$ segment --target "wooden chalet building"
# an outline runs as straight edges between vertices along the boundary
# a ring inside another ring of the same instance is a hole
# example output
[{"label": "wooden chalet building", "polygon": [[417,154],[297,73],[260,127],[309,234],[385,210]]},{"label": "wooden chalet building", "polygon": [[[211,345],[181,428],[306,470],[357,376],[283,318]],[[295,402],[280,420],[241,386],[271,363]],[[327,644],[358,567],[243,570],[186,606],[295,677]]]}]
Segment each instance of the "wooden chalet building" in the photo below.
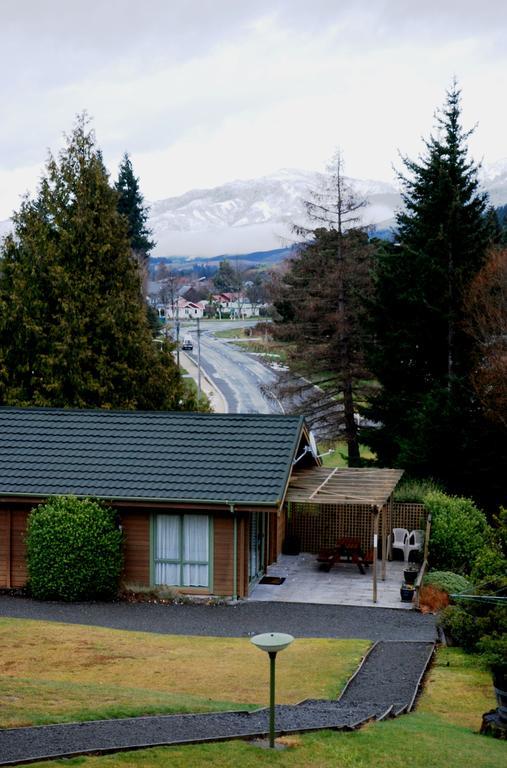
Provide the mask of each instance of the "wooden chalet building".
[{"label": "wooden chalet building", "polygon": [[280,552],[285,532],[284,500],[294,466],[299,470],[321,465],[310,449],[309,436],[302,418],[280,415],[179,413],[1,407],[0,412],[0,588],[23,587],[27,577],[24,541],[27,517],[34,506],[51,496],[67,494],[105,499],[118,511],[125,538],[124,582],[131,585],[171,585],[187,593],[245,597],[253,583]]}]

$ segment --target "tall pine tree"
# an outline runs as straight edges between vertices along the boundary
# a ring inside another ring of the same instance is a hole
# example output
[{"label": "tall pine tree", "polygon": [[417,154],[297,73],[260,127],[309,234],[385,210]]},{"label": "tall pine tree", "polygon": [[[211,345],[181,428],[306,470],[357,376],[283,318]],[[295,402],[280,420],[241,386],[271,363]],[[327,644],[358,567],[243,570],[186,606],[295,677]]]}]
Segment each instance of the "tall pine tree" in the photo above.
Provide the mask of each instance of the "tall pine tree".
[{"label": "tall pine tree", "polygon": [[128,153],[124,153],[119,169],[118,179],[115,185],[118,195],[118,210],[120,214],[126,217],[128,224],[128,234],[132,248],[141,265],[146,265],[149,254],[155,244],[151,237],[151,230],[147,227],[147,222],[149,213],[140,190],[139,179],[135,176],[130,158]]},{"label": "tall pine tree", "polygon": [[375,345],[371,355],[372,368],[382,387],[368,414],[380,427],[368,431],[366,439],[376,451],[381,462],[404,467],[414,474],[428,474],[439,478],[454,490],[480,492],[480,477],[488,460],[483,453],[490,439],[471,387],[472,344],[464,326],[464,301],[469,284],[484,262],[486,250],[493,236],[486,195],[480,191],[476,164],[468,159],[467,141],[470,135],[461,125],[460,90],[455,82],[447,94],[446,104],[437,116],[437,131],[425,144],[425,152],[418,162],[403,158],[407,176],[401,176],[404,208],[397,217],[398,228],[395,242],[380,248],[377,263],[376,299],[373,315]]},{"label": "tall pine tree", "polygon": [[110,184],[93,134],[82,115],[58,158],[50,156],[34,200],[27,197],[14,217],[14,233],[3,242],[0,281],[0,404],[145,409],[179,409],[194,405],[187,400],[169,347],[156,348],[152,339],[140,290],[139,268],[132,255],[125,219],[117,212],[117,194]]}]

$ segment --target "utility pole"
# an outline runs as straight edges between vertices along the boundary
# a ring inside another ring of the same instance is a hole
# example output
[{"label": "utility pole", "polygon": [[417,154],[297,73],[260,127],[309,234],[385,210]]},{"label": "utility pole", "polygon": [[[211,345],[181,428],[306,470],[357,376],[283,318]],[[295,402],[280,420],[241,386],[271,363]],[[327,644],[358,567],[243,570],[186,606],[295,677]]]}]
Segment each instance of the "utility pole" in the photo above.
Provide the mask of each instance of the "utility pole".
[{"label": "utility pole", "polygon": [[196,318],[197,324],[197,347],[198,355],[197,353],[198,375],[198,403],[200,402],[201,396],[201,372],[200,339],[200,318],[198,317]]},{"label": "utility pole", "polygon": [[175,312],[176,320],[176,342],[177,364],[178,372],[180,369],[180,340],[179,342],[180,333],[179,310],[179,296],[176,302],[176,314]]}]

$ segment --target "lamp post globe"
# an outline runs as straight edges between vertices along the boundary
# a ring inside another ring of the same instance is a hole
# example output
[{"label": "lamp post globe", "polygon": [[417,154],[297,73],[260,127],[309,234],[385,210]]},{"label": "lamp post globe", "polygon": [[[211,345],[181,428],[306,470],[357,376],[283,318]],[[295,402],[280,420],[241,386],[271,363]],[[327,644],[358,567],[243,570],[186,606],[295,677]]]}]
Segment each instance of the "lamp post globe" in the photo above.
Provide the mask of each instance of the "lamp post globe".
[{"label": "lamp post globe", "polygon": [[270,661],[270,705],[269,728],[269,744],[270,748],[274,748],[275,732],[275,665],[277,653],[285,649],[293,642],[294,638],[292,635],[284,633],[262,633],[251,638],[251,642],[258,648],[268,653]]}]

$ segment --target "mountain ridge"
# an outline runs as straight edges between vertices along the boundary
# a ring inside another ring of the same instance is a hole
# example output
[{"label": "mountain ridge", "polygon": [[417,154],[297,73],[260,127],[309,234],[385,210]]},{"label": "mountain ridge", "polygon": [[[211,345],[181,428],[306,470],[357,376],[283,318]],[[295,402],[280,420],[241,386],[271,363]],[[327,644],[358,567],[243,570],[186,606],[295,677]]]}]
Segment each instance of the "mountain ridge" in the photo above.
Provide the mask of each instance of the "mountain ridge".
[{"label": "mountain ridge", "polygon": [[[271,251],[289,246],[296,240],[291,228],[294,223],[305,223],[304,201],[312,188],[317,188],[324,174],[307,170],[291,168],[283,168],[273,173],[252,179],[237,179],[212,188],[196,188],[179,195],[151,202],[148,222],[157,244],[153,252],[154,257],[184,256],[189,259],[201,259],[223,254],[246,254],[258,251]],[[393,183],[376,180],[345,178],[356,194],[365,199],[366,205],[362,212],[362,224],[385,230],[393,226],[395,213],[402,203],[400,192]],[[507,203],[507,157],[491,164],[480,167],[481,186],[489,193],[491,203],[496,206]],[[10,230],[10,221],[0,222],[0,236]]]}]

